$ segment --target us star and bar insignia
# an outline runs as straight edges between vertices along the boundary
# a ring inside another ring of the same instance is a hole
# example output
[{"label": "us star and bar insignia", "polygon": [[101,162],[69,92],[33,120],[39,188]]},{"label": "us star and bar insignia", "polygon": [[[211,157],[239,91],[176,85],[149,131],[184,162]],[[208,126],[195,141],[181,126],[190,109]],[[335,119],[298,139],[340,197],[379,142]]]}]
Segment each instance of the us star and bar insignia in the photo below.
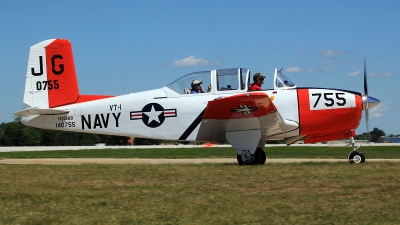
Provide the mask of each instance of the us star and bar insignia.
[{"label": "us star and bar insignia", "polygon": [[244,115],[248,115],[254,113],[252,112],[258,109],[257,107],[249,107],[246,105],[239,105],[239,108],[237,108],[231,109],[231,112],[240,113],[242,113]]},{"label": "us star and bar insignia", "polygon": [[141,111],[131,111],[130,114],[130,120],[137,120],[141,119],[146,126],[153,128],[159,127],[165,120],[165,118],[172,117],[176,117],[177,115],[176,109],[164,109],[160,104],[156,103],[150,103],[146,105],[145,105]]}]

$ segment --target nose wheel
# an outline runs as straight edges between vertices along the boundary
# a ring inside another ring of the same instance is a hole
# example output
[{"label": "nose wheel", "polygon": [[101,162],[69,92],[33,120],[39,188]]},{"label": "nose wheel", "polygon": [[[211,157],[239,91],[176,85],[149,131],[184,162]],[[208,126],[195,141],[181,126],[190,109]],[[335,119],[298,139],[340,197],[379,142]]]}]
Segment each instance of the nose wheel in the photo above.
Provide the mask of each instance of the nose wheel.
[{"label": "nose wheel", "polygon": [[252,154],[251,155],[250,150],[244,150],[242,151],[242,155],[237,155],[237,160],[239,165],[244,165],[242,164],[249,165],[257,165],[257,164],[261,165],[265,164],[266,159],[266,155],[264,151],[260,148],[257,148],[254,154]]},{"label": "nose wheel", "polygon": [[358,148],[361,146],[357,147],[356,147],[354,142],[354,138],[352,137],[350,141],[351,141],[351,143],[353,150],[349,153],[348,160],[351,164],[358,163],[365,163],[365,156],[362,152],[358,151]]},{"label": "nose wheel", "polygon": [[354,151],[350,152],[350,153],[348,157],[348,159],[351,164],[356,163],[363,163],[365,162],[365,158],[364,154],[358,151]]}]

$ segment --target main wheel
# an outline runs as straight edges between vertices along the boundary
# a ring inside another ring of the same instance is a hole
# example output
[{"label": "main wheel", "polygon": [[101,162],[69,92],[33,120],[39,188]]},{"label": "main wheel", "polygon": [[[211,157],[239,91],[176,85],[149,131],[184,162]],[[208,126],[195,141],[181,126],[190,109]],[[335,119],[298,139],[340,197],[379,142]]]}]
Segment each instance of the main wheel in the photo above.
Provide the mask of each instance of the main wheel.
[{"label": "main wheel", "polygon": [[257,148],[256,151],[256,153],[258,153],[260,157],[258,164],[263,165],[265,164],[266,160],[266,155],[264,150],[260,148]]},{"label": "main wheel", "polygon": [[365,162],[365,158],[364,154],[358,151],[353,151],[349,154],[348,158],[349,162],[353,164],[354,163],[363,163]]},{"label": "main wheel", "polygon": [[237,155],[237,160],[239,165],[244,165],[242,164],[251,165],[259,164],[261,157],[260,152],[256,150],[257,151],[253,154],[250,154],[250,151],[247,151],[245,152],[241,155]]},{"label": "main wheel", "polygon": [[241,155],[237,154],[237,161],[239,165],[243,165],[244,163],[242,160],[242,159]]}]

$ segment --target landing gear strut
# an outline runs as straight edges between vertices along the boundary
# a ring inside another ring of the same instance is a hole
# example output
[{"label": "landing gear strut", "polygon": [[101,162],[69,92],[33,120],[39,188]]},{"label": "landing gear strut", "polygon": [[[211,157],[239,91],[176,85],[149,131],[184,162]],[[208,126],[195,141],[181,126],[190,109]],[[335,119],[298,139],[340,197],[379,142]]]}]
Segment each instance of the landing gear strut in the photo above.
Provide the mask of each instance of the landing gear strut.
[{"label": "landing gear strut", "polygon": [[244,164],[247,165],[255,165],[259,164],[261,165],[265,164],[266,159],[266,155],[264,151],[260,148],[257,148],[254,154],[252,154],[251,155],[250,150],[243,150],[242,155],[237,155],[237,160],[240,166]]},{"label": "landing gear strut", "polygon": [[354,139],[352,136],[350,139],[353,150],[349,153],[348,160],[351,164],[356,163],[364,163],[365,161],[365,157],[363,153],[358,151],[357,151],[360,146],[358,147],[355,146]]}]

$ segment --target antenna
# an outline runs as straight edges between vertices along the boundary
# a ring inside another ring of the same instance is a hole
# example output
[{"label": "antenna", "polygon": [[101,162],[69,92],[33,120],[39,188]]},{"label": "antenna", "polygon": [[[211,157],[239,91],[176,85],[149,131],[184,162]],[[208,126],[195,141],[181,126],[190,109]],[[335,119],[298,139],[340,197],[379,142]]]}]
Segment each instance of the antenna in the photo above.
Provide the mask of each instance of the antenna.
[{"label": "antenna", "polygon": [[280,72],[284,69],[282,68],[278,71]]},{"label": "antenna", "polygon": [[124,87],[122,79],[122,76],[119,68],[119,73],[122,87],[123,91],[123,94],[125,94]]}]

